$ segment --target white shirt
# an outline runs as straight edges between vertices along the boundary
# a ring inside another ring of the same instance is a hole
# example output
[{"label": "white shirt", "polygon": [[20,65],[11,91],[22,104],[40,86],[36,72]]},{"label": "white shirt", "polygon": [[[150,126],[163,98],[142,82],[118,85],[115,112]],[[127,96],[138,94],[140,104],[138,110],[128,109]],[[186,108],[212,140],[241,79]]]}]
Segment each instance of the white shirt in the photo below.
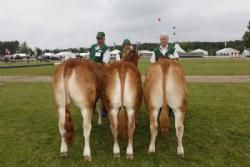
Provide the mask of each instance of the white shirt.
[{"label": "white shirt", "polygon": [[108,63],[109,63],[111,55],[110,56],[110,51],[108,48],[105,53],[103,55],[103,62]]},{"label": "white shirt", "polygon": [[[160,50],[163,55],[165,55],[165,53],[166,53],[168,49],[168,45],[165,47],[160,46]],[[175,50],[174,54],[169,55],[169,58],[172,59],[179,58],[179,56],[176,50]],[[156,56],[154,52],[153,53],[151,57],[150,62],[152,63],[156,62]]]},{"label": "white shirt", "polygon": [[[110,57],[110,51],[108,48],[103,55],[103,60],[102,61],[106,63],[109,63]],[[95,50],[97,50],[101,48],[101,47],[97,45],[95,48]]]}]

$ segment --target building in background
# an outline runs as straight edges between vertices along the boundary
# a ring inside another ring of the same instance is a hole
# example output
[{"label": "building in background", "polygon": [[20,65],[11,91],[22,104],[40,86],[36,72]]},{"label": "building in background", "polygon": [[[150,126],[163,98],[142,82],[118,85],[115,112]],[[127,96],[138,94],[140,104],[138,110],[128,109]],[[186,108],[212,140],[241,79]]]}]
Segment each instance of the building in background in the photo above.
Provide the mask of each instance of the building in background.
[{"label": "building in background", "polygon": [[204,56],[208,56],[208,51],[204,50],[199,48],[200,49],[196,49],[190,52],[191,53],[199,54],[200,55]]},{"label": "building in background", "polygon": [[77,53],[76,56],[78,58],[90,59],[89,58],[90,53],[88,52],[84,52],[82,53]]},{"label": "building in background", "polygon": [[61,52],[56,54],[55,53],[53,57],[60,59],[62,59],[66,60],[70,58],[76,58],[76,54],[69,51],[63,51],[65,52]]},{"label": "building in background", "polygon": [[220,56],[235,57],[239,57],[240,55],[240,51],[237,50],[232,48],[226,48],[216,51],[216,56]]},{"label": "building in background", "polygon": [[139,50],[139,52],[138,52],[140,57],[143,58],[150,59],[153,53],[153,51],[145,50]]},{"label": "building in background", "polygon": [[244,52],[243,50],[242,55],[246,57],[250,57],[250,49],[244,49]]}]

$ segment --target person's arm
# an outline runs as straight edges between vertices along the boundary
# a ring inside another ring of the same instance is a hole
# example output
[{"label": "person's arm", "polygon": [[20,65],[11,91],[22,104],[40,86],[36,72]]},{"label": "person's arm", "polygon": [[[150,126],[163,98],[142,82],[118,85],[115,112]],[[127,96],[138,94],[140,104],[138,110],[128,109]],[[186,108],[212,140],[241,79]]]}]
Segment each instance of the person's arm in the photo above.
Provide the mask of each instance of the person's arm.
[{"label": "person's arm", "polygon": [[155,53],[153,51],[153,53],[150,60],[151,63],[155,63],[156,61]]},{"label": "person's arm", "polygon": [[173,54],[169,55],[170,59],[179,59],[179,56],[176,50],[175,50]]},{"label": "person's arm", "polygon": [[174,53],[169,56],[170,58],[170,59],[178,61],[180,60],[179,56],[176,50],[175,49]]},{"label": "person's arm", "polygon": [[109,63],[111,55],[110,56],[110,52],[109,49],[107,49],[103,56],[103,62],[105,63]]}]

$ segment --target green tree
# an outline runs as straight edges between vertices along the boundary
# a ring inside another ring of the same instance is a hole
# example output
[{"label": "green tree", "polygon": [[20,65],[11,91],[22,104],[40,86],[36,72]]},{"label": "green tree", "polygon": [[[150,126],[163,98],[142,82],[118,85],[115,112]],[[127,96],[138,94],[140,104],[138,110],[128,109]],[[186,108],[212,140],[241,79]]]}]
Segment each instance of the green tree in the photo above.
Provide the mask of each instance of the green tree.
[{"label": "green tree", "polygon": [[55,49],[51,51],[55,54],[56,54],[62,51],[59,49]]},{"label": "green tree", "polygon": [[247,27],[249,29],[244,33],[243,38],[244,43],[246,48],[250,48],[250,20]]},{"label": "green tree", "polygon": [[20,44],[18,51],[19,53],[32,54],[30,52],[31,50],[28,46],[26,42],[24,42]]},{"label": "green tree", "polygon": [[17,41],[0,41],[0,54],[5,54],[5,49],[8,49],[12,55],[13,54],[16,53],[19,47],[19,42]]},{"label": "green tree", "polygon": [[35,51],[36,56],[41,56],[42,54],[42,49],[41,49],[37,47],[36,46]]},{"label": "green tree", "polygon": [[45,49],[45,51],[44,49],[45,53],[50,53],[52,51],[49,49]]},{"label": "green tree", "polygon": [[84,53],[85,52],[85,48],[81,47],[78,49],[79,54],[80,53]]}]

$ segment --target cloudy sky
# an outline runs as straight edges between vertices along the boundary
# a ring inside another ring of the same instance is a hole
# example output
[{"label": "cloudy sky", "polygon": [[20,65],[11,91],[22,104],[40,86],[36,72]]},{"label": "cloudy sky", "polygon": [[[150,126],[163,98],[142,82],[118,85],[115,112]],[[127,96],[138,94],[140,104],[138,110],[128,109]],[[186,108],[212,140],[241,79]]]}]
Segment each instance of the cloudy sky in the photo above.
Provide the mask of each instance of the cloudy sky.
[{"label": "cloudy sky", "polygon": [[[111,44],[115,43],[120,44],[124,38],[128,38],[135,42],[157,42],[160,32],[167,32],[173,41],[220,41],[241,39],[250,18],[250,0],[0,0],[1,7],[0,12],[0,41],[13,40],[26,41],[32,47],[51,48],[88,47],[95,42],[96,31],[104,31],[106,34],[107,43]],[[176,36],[173,38],[173,26],[176,26]],[[157,20],[161,17],[161,21]]]}]

